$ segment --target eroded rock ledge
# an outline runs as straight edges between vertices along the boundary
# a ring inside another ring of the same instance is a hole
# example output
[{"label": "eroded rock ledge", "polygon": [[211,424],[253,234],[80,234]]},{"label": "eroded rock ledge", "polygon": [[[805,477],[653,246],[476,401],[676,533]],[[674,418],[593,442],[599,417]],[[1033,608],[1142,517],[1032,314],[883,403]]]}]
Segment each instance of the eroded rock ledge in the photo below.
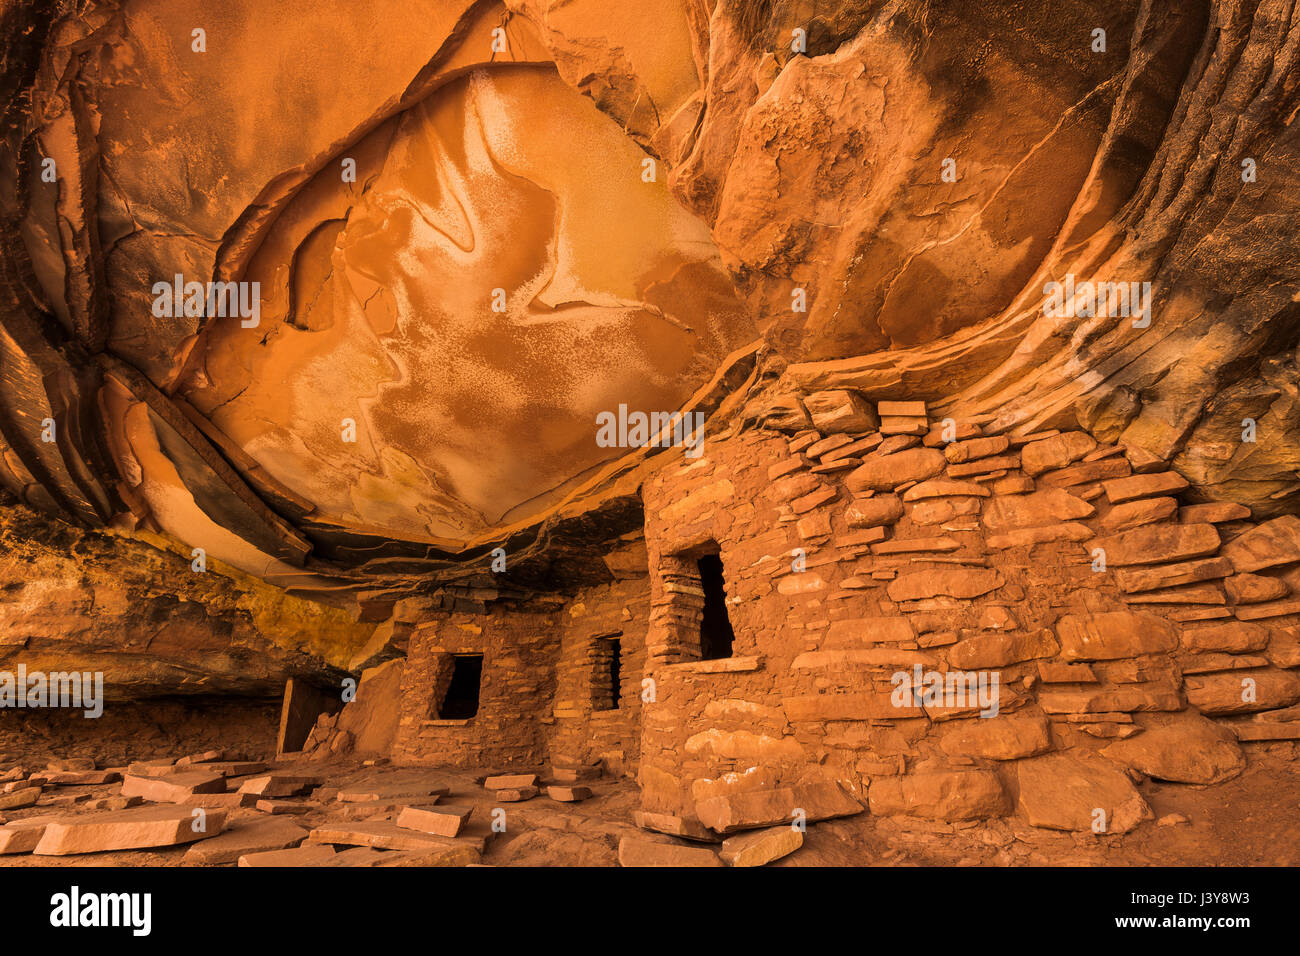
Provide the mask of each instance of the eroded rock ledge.
[{"label": "eroded rock ledge", "polygon": [[55,524],[10,500],[0,511],[0,667],[12,673],[20,662],[30,671],[102,672],[107,700],[163,696],[279,696],[288,677],[337,686],[355,652],[370,636],[374,628],[338,609],[291,596],[231,568],[213,567],[210,573],[193,573],[190,558],[169,549],[167,540],[146,541],[118,533],[86,531]]}]

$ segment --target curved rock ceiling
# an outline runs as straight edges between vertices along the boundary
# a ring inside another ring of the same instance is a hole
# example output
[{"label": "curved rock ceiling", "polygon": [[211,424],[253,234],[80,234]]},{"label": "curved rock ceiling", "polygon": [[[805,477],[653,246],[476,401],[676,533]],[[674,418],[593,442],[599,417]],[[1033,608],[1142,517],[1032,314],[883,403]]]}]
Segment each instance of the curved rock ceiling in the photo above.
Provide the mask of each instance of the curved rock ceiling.
[{"label": "curved rock ceiling", "polygon": [[[217,319],[200,333],[177,390],[277,480],[314,502],[321,518],[357,530],[413,541],[461,541],[542,510],[575,478],[623,451],[597,447],[594,422],[605,409],[677,409],[731,351],[754,338],[754,325],[730,286],[706,227],[678,204],[661,183],[641,183],[641,151],[607,118],[544,66],[480,70],[449,83],[349,148],[359,157],[356,185],[342,183],[334,161],[282,209],[241,278],[262,283],[262,326],[247,330],[239,317]],[[357,422],[356,444],[340,442],[340,422]]]},{"label": "curved rock ceiling", "polygon": [[[940,414],[986,415],[1021,433],[1066,422],[1181,471],[1204,500],[1241,500],[1261,515],[1294,510],[1300,474],[1298,250],[1300,23],[1285,0],[1073,0],[1037,5],[919,0],[662,0],[615,11],[595,0],[371,2],[102,0],[77,13],[46,0],[0,4],[6,79],[0,479],[23,502],[83,523],[167,532],[178,544],[318,597],[394,595],[483,572],[491,548],[507,547],[517,581],[536,584],[585,573],[604,545],[639,525],[638,479],[666,455],[597,445],[595,415],[610,410],[701,411],[715,433],[821,388],[851,387],[869,398],[924,398]],[[1044,287],[1065,280],[1151,282],[1154,320],[1146,329],[1109,319],[1044,315]],[[260,284],[259,322],[154,313],[154,284],[177,276]],[[1259,422],[1260,442],[1236,440],[1245,418]],[[57,162],[57,185],[42,179],[44,159]],[[806,50],[791,52],[792,29],[804,31]]]}]

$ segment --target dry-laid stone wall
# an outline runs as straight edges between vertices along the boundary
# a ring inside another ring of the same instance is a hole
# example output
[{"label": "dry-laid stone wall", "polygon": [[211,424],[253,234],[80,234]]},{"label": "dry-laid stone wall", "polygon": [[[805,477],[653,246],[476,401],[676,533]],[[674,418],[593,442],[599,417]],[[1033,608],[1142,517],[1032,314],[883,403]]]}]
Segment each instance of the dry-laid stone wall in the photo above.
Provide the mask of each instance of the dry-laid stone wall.
[{"label": "dry-laid stone wall", "polygon": [[[1076,430],[998,435],[990,419],[931,421],[922,402],[881,402],[873,408],[852,391],[827,391],[802,401],[817,428],[798,428],[795,415],[705,443],[704,456],[658,472],[643,486],[651,587],[647,669],[655,699],[644,706],[640,776],[644,809],[678,833],[703,825],[723,830],[861,811],[963,821],[1024,812],[1036,826],[1121,833],[1151,815],[1132,781],[1143,776],[1196,784],[1219,783],[1242,772],[1245,743],[1293,753],[1300,731],[1300,598],[1300,520],[1290,516],[1257,522],[1243,505],[1191,502],[1186,480],[1154,461]],[[730,659],[698,661],[699,588],[691,582],[691,563],[702,553],[720,554],[735,641]]]},{"label": "dry-laid stone wall", "polygon": [[[583,589],[549,610],[504,608],[491,603],[486,613],[454,612],[415,625],[401,679],[401,712],[393,755],[399,762],[444,766],[485,767],[590,766],[598,763],[614,774],[635,768],[639,750],[639,720],[649,604],[645,592],[644,550],[619,571],[627,577],[609,584]],[[447,688],[455,655],[483,655],[478,712],[470,718],[444,719],[437,712]],[[609,667],[612,641],[616,641],[620,657],[616,705]]]}]

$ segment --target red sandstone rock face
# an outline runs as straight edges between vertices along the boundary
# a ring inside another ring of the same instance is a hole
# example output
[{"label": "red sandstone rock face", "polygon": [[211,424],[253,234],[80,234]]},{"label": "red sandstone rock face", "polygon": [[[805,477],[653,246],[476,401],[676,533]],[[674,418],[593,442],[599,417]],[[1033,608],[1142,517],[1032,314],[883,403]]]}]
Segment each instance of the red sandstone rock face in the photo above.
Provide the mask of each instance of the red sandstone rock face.
[{"label": "red sandstone rock face", "polygon": [[[165,553],[88,534],[43,543],[22,509],[3,574],[10,653],[105,669],[136,695],[190,687],[261,694],[287,676],[334,677],[322,663],[386,667],[367,686],[388,688],[313,730],[313,757],[376,748],[413,763],[604,766],[638,773],[647,821],[692,838],[861,812],[966,821],[1019,813],[1038,827],[1123,834],[1151,815],[1130,777],[1208,784],[1240,773],[1243,743],[1296,739],[1300,558],[1296,246],[1300,25],[1284,0],[936,4],[671,2],[619,9],[592,0],[447,3],[413,21],[402,3],[332,3],[121,0],[67,13],[52,3],[2,4],[7,111],[0,179],[0,481],[23,506],[214,559],[210,578],[192,578]],[[707,418],[704,448],[601,442],[597,416],[624,408]],[[182,280],[257,283],[256,318],[161,308],[155,286]],[[1138,283],[1137,315],[1051,307],[1052,283]],[[722,560],[733,653],[703,661],[706,594],[700,557]],[[899,692],[898,674],[996,673],[996,702]],[[474,721],[438,713],[458,657],[488,660]],[[273,600],[221,564],[354,612],[356,622]],[[663,852],[629,842],[619,855],[654,863]],[[618,639],[625,670],[595,677]],[[727,858],[772,854],[741,842]]]},{"label": "red sandstone rock face", "polygon": [[[788,415],[844,424],[871,398],[930,398],[942,413],[991,414],[1022,431],[1076,420],[1090,435],[1042,444],[1023,465],[1029,475],[1085,457],[1095,439],[1118,440],[1194,480],[1195,493],[1282,511],[1296,486],[1290,293],[1294,229],[1247,230],[1262,209],[1281,222],[1290,208],[1292,90],[1285,83],[1290,22],[1270,5],[1246,15],[1235,2],[1004,9],[994,2],[943,12],[917,0],[885,13],[873,4],[666,4],[613,18],[597,3],[451,4],[390,37],[399,6],[236,4],[207,27],[201,52],[190,34],[203,9],[133,0],[55,21],[40,6],[7,14],[36,28],[6,65],[33,98],[7,143],[23,174],[8,184],[14,276],[6,319],[9,418],[3,481],[27,501],[90,521],[152,526],[255,574],[325,597],[358,589],[345,572],[363,564],[371,581],[411,585],[403,576],[480,569],[489,544],[508,544],[533,575],[544,573],[542,521],[587,540],[591,530],[564,521],[597,509],[609,534],[630,529],[616,504],[635,481],[595,439],[594,415],[619,407],[678,410],[755,334],[773,350],[763,369],[795,392]],[[1064,279],[1154,283],[1152,324],[1043,315],[1043,286]],[[154,311],[154,282],[183,277],[260,283],[259,323]],[[48,416],[65,423],[52,448],[31,429]],[[41,180],[41,157],[63,172],[54,184]],[[1240,442],[1243,417],[1257,423],[1257,441]],[[1114,463],[1080,463],[1082,481]],[[1256,164],[1243,182],[1239,156]]]},{"label": "red sandstone rock face", "polygon": [[[382,577],[439,567],[428,559],[532,526],[582,490],[581,482],[628,450],[596,441],[596,415],[621,408],[669,412],[682,407],[757,330],[725,272],[707,226],[671,197],[662,161],[646,156],[614,121],[562,81],[535,22],[498,4],[446,5],[390,46],[382,38],[400,9],[236,5],[215,21],[200,7],[140,1],[50,23],[32,11],[46,45],[12,67],[54,119],[32,114],[19,150],[25,163],[49,155],[64,178],[24,181],[12,197],[23,227],[10,251],[31,275],[28,316],[13,359],[50,375],[69,336],[103,359],[71,390],[35,398],[11,377],[11,402],[66,404],[80,388],[79,423],[52,448],[26,448],[6,459],[5,484],[33,503],[58,507],[92,523],[110,520],[155,529],[274,582],[328,595],[348,590],[337,574],[384,553],[412,563],[375,569]],[[215,280],[258,284],[257,319],[160,307],[155,282]],[[99,223],[64,241],[57,224],[79,216]],[[318,46],[317,37],[366,37],[363,42]],[[666,67],[681,50],[671,45],[655,60]],[[206,23],[202,48],[190,30]]]},{"label": "red sandstone rock face", "polygon": [[[363,191],[340,182],[335,159],[284,205],[242,275],[263,285],[263,321],[276,330],[271,337],[244,329],[239,318],[219,320],[203,331],[187,358],[179,391],[274,478],[316,504],[313,519],[403,540],[460,542],[544,511],[582,471],[622,454],[594,444],[595,416],[609,409],[675,409],[736,348],[753,337],[753,325],[730,290],[705,226],[680,207],[662,185],[638,183],[639,152],[614,123],[562,83],[551,68],[539,66],[476,71],[441,88],[340,154],[357,154]],[[339,441],[343,421],[356,421],[357,443]],[[494,311],[496,289],[502,289],[502,310]]]},{"label": "red sandstone rock face", "polygon": [[107,698],[230,694],[255,697],[278,693],[289,676],[337,687],[353,653],[375,628],[356,621],[339,609],[292,597],[234,571],[194,574],[189,556],[173,553],[162,540],[146,541],[48,524],[48,519],[16,505],[0,511],[0,670],[13,671],[22,663],[28,670],[102,672]]}]

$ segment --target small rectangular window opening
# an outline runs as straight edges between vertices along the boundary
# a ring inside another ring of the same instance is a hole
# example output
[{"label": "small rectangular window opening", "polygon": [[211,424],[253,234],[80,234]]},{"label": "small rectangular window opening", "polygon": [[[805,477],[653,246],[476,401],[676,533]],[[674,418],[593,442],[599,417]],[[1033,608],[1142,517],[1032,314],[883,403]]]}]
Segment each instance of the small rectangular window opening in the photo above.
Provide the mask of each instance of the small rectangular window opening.
[{"label": "small rectangular window opening", "polygon": [[621,641],[619,636],[596,638],[594,645],[592,691],[593,710],[598,711],[616,710],[620,707],[621,685]]},{"label": "small rectangular window opening", "polygon": [[718,554],[706,554],[697,560],[705,600],[700,627],[701,660],[710,660],[732,657],[734,633],[727,611],[725,583],[722,562]]},{"label": "small rectangular window opening", "polygon": [[483,659],[483,655],[454,655],[452,661],[453,670],[448,687],[438,711],[438,718],[450,720],[468,719],[474,717],[478,711]]}]

